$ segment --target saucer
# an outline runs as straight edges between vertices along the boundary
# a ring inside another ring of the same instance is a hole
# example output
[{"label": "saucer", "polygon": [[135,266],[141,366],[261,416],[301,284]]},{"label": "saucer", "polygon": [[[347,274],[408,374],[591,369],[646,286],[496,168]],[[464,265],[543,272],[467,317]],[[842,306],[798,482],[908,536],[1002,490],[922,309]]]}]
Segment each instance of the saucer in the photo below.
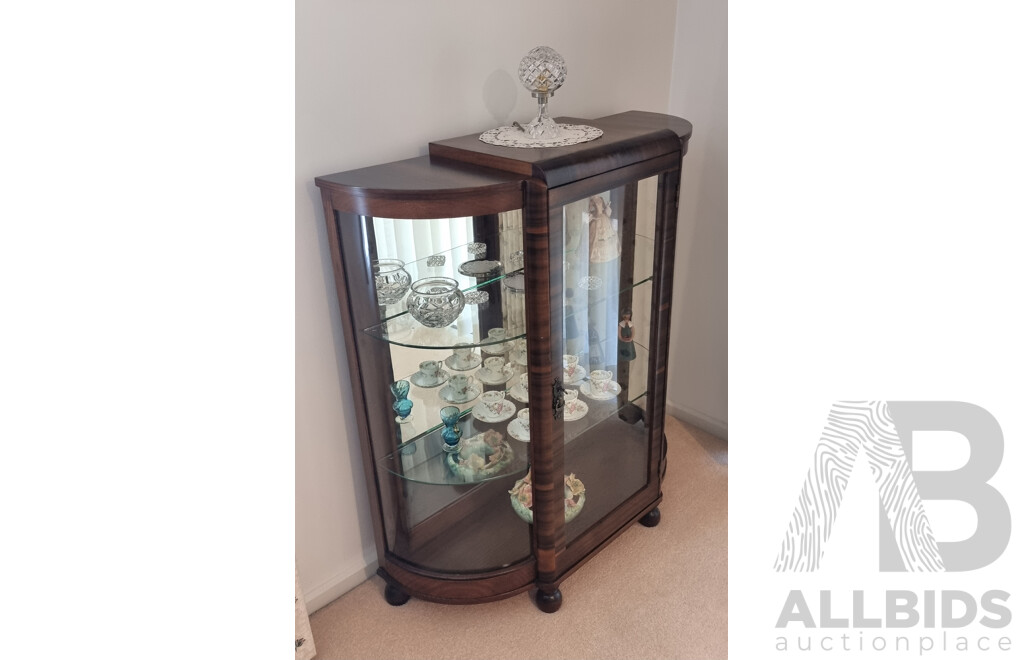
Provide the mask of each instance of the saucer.
[{"label": "saucer", "polygon": [[511,348],[511,344],[509,340],[503,340],[499,343],[490,343],[481,345],[481,351],[490,355],[502,355],[508,352]]},{"label": "saucer", "polygon": [[495,416],[491,415],[486,407],[482,403],[478,403],[472,410],[473,417],[479,421],[486,423],[499,423],[509,419],[516,414],[516,406],[511,402],[503,399],[502,404],[502,414]]},{"label": "saucer", "polygon": [[468,365],[464,367],[458,366],[455,355],[450,356],[444,360],[445,365],[456,371],[468,371],[480,366],[482,362],[482,357],[476,353],[472,353]]},{"label": "saucer", "polygon": [[467,403],[475,399],[481,394],[481,390],[479,387],[471,385],[468,389],[466,398],[458,399],[454,398],[451,386],[449,385],[440,390],[439,394],[441,398],[450,403],[457,404]]},{"label": "saucer", "polygon": [[493,379],[487,376],[485,369],[481,369],[474,374],[478,380],[489,385],[497,385],[504,384],[514,376],[514,370],[512,364],[505,364],[502,369],[502,376]]},{"label": "saucer", "polygon": [[521,423],[517,418],[508,425],[507,430],[510,436],[515,439],[522,442],[529,442],[530,440],[529,432],[524,429]]},{"label": "saucer", "polygon": [[459,273],[468,276],[480,278],[497,276],[503,273],[503,268],[501,262],[494,260],[473,260],[462,263],[458,268]]},{"label": "saucer", "polygon": [[589,412],[589,408],[586,403],[577,398],[575,408],[575,412],[571,413],[568,410],[568,404],[566,404],[563,420],[569,422],[576,421],[586,416]]},{"label": "saucer", "polygon": [[578,365],[575,370],[576,378],[570,379],[568,372],[568,370],[563,368],[563,386],[576,386],[581,384],[588,375],[587,369]]},{"label": "saucer", "polygon": [[424,382],[424,378],[422,374],[418,372],[409,377],[408,380],[419,387],[426,388],[428,389],[438,387],[447,382],[450,376],[449,372],[441,369],[438,374],[438,379],[433,382]]},{"label": "saucer", "polygon": [[601,394],[595,393],[591,390],[591,383],[588,381],[579,386],[579,390],[581,394],[596,401],[601,401],[610,400],[616,398],[622,389],[618,383],[613,381],[611,383],[611,388],[609,392]]},{"label": "saucer", "polygon": [[509,390],[508,394],[514,399],[522,403],[528,403],[528,391],[518,383]]},{"label": "saucer", "polygon": [[513,292],[518,293],[525,293],[525,278],[523,272],[516,272],[509,275],[503,279],[503,286]]}]

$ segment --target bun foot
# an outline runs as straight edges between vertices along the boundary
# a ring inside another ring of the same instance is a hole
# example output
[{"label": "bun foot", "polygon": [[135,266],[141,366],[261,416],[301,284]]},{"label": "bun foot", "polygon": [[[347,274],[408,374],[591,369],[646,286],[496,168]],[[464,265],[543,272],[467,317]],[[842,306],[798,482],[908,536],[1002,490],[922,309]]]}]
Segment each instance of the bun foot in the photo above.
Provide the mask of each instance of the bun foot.
[{"label": "bun foot", "polygon": [[549,593],[539,589],[536,595],[536,605],[542,612],[549,613],[554,613],[558,611],[562,603],[562,596],[559,589],[555,589],[554,591]]},{"label": "bun foot", "polygon": [[393,606],[400,606],[405,604],[410,599],[410,595],[398,588],[390,584],[387,584],[384,593],[386,601]]},{"label": "bun foot", "polygon": [[659,508],[656,507],[639,520],[640,524],[646,527],[654,527],[659,524],[661,516]]}]

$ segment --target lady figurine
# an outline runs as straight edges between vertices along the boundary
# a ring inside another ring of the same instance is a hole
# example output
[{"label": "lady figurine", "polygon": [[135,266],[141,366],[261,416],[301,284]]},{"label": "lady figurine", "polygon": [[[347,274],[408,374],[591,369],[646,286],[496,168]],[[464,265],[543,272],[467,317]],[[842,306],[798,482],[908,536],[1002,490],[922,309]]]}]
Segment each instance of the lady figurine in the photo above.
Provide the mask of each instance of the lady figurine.
[{"label": "lady figurine", "polygon": [[621,320],[618,326],[618,356],[620,361],[630,361],[636,359],[636,353],[633,341],[633,336],[634,332],[632,318],[632,313],[630,309],[625,309],[621,315]]},{"label": "lady figurine", "polygon": [[590,218],[589,230],[590,234],[590,263],[603,263],[615,260],[621,253],[619,236],[611,217],[611,206],[600,194],[590,197],[588,211]]}]

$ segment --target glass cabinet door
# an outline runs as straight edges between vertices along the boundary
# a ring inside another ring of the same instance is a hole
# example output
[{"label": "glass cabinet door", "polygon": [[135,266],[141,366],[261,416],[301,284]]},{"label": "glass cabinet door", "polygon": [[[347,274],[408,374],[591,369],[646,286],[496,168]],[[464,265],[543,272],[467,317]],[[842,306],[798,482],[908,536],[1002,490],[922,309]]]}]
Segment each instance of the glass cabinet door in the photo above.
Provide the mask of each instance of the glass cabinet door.
[{"label": "glass cabinet door", "polygon": [[528,439],[509,432],[509,426],[523,406],[514,389],[525,369],[525,296],[523,276],[521,211],[463,218],[401,219],[349,215],[338,220],[356,224],[348,230],[365,238],[366,251],[345,267],[370,300],[354,311],[360,331],[356,336],[366,400],[387,548],[398,557],[418,567],[435,571],[482,572],[500,569],[527,559],[531,553],[529,526],[519,519],[510,505],[508,492],[529,467]]},{"label": "glass cabinet door", "polygon": [[[592,193],[561,206],[561,228],[553,227],[552,235],[559,238],[564,256],[561,275],[563,298],[562,308],[553,311],[554,325],[560,327],[555,345],[561,344],[561,385],[564,391],[560,420],[556,412],[556,429],[560,425],[564,448],[565,540],[568,545],[648,485],[650,480],[651,448],[646,421],[650,348],[655,236],[658,200],[658,176]],[[558,222],[557,208],[550,218]]]}]

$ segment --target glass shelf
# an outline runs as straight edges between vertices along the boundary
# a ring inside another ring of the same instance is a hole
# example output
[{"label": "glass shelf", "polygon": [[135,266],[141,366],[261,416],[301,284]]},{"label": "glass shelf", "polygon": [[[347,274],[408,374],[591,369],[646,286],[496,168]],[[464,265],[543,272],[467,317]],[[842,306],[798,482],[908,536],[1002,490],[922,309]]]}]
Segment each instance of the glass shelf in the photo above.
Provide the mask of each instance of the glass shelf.
[{"label": "glass shelf", "polygon": [[[504,343],[525,337],[525,296],[522,292],[504,285],[506,280],[511,283],[522,279],[522,269],[480,279],[457,274],[458,267],[471,256],[467,244],[445,253],[445,266],[432,268],[426,266],[427,259],[421,259],[405,267],[414,280],[432,275],[451,277],[459,282],[464,293],[478,290],[488,292],[489,301],[479,305],[467,304],[458,318],[449,326],[442,328],[430,328],[419,323],[406,311],[406,299],[385,308],[382,323],[363,329],[370,336],[389,343],[412,348],[433,349],[451,349],[460,342],[476,347],[499,343],[488,337],[488,331],[499,326],[480,320],[485,316],[494,316],[483,312],[489,307],[497,306],[506,310],[503,326],[506,332]],[[566,282],[566,288],[575,288],[574,298],[589,306],[616,301],[619,294],[653,280],[654,240],[648,237],[637,235],[636,240],[633,282],[627,286],[600,287],[597,291],[579,289],[576,283]],[[601,265],[606,268],[617,268],[617,261],[610,265]]]},{"label": "glass shelf", "polygon": [[[479,397],[459,406],[461,411],[460,425],[463,439],[470,439],[489,430],[498,431],[508,443],[514,458],[510,463],[494,474],[466,478],[454,474],[448,464],[441,436],[440,408],[451,404],[440,398],[439,388],[424,389],[414,387],[408,398],[414,401],[413,418],[408,423],[397,425],[397,434],[401,442],[395,451],[379,460],[378,466],[406,480],[425,484],[454,485],[494,480],[514,474],[524,473],[529,466],[527,443],[514,440],[506,428],[516,418],[514,413],[509,419],[496,423],[485,423],[475,418],[470,411],[479,401]],[[588,412],[582,419],[571,421],[562,420],[564,425],[564,442],[568,443],[584,435],[592,428],[614,416],[628,416],[628,410],[646,396],[646,381],[633,383],[626,393],[604,401],[596,401],[581,393],[578,397],[588,405]],[[648,348],[634,341],[637,354],[637,364],[649,359]],[[511,388],[525,368],[516,366],[516,372],[505,386],[506,391]],[[505,400],[515,405],[516,413],[527,406],[507,395]],[[580,389],[578,383],[566,389]]]},{"label": "glass shelf", "polygon": [[[406,263],[404,267],[411,277],[412,282],[428,277],[447,277],[457,280],[462,291],[470,291],[479,288],[504,276],[506,271],[511,272],[522,268],[522,263],[516,265],[500,262],[501,270],[490,274],[478,276],[464,274],[459,268],[465,265],[470,267],[481,262],[497,261],[491,257],[481,256],[471,251],[471,246],[478,245],[474,243],[465,243],[449,250],[440,252]],[[500,245],[513,242],[511,237],[521,235],[520,230],[507,230],[487,236],[482,244],[489,250],[495,249]]]},{"label": "glass shelf", "polygon": [[[422,325],[405,310],[405,301],[389,307],[389,311],[394,310],[385,321],[377,325],[364,329],[365,333],[372,337],[393,344],[412,348],[435,349],[454,349],[456,344],[463,343],[476,347],[508,342],[525,337],[525,299],[523,295],[500,290],[496,278],[485,285],[475,286],[467,290],[487,290],[491,299],[482,305],[467,304],[457,319],[451,325],[441,328],[433,328]],[[502,324],[491,324],[481,320],[483,306],[501,306],[503,298],[507,300],[506,304],[519,310],[518,314],[506,314],[507,321]],[[506,337],[501,341],[495,341],[488,336],[488,331],[503,326]]]},{"label": "glass shelf", "polygon": [[[411,376],[407,376],[403,379],[411,382],[408,398],[414,403],[412,413],[406,422],[400,424],[396,423],[396,433],[399,443],[409,443],[426,434],[440,430],[442,426],[440,419],[440,409],[447,406],[457,406],[463,414],[470,412],[474,406],[480,403],[480,396],[464,403],[453,403],[442,398],[441,394],[447,384],[438,387],[426,388],[415,385],[411,380]],[[507,392],[518,383],[519,375],[525,372],[526,367],[516,364],[512,364],[513,376],[501,386],[482,383],[477,378],[477,386],[483,391],[488,390],[503,389]],[[478,367],[468,371],[455,371],[446,365],[442,367],[451,374],[463,374],[475,377]],[[517,404],[517,408],[522,406],[507,395],[505,399]],[[484,358],[489,356],[484,354]]]},{"label": "glass shelf", "polygon": [[[568,443],[586,433],[592,428],[608,418],[623,413],[632,405],[647,395],[647,381],[642,382],[635,382],[630,384],[627,391],[607,400],[598,401],[586,396],[580,391],[578,398],[588,405],[588,412],[582,419],[566,422],[563,415],[564,431],[564,442]],[[636,362],[645,364],[649,357],[648,349],[637,342],[634,342],[637,355]],[[565,389],[581,390],[580,383],[575,385],[564,385]],[[589,382],[589,377],[583,381]]]},{"label": "glass shelf", "polygon": [[[519,442],[509,435],[506,429],[512,418],[495,424],[478,421],[468,410],[462,413],[459,425],[462,430],[462,440],[465,444],[471,439],[490,430],[502,434],[511,452],[511,461],[492,474],[479,475],[467,474],[457,475],[449,466],[449,452],[445,451],[440,426],[414,440],[401,444],[394,452],[377,461],[379,467],[406,480],[419,483],[439,485],[453,485],[477,483],[505,478],[511,475],[524,475],[529,466],[529,443]],[[517,403],[517,410],[524,405]]]}]

